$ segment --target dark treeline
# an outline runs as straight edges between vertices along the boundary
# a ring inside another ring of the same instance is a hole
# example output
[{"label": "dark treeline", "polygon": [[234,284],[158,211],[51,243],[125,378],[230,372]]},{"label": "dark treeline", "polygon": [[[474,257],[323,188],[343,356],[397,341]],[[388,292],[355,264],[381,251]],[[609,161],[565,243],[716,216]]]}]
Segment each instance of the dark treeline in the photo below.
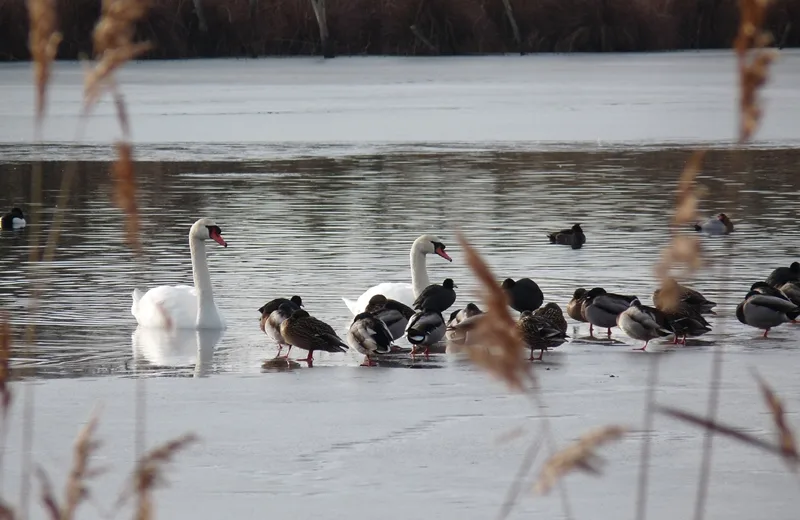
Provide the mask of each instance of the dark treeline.
[{"label": "dark treeline", "polygon": [[[325,0],[330,53],[341,55],[455,55],[506,52],[581,52],[648,51],[730,47],[738,29],[738,0],[510,0],[511,17],[503,0]],[[308,55],[321,53],[320,30],[310,0],[152,0],[149,15],[137,28],[139,38],[156,44],[147,58],[229,57],[275,55]],[[101,0],[58,0],[59,21],[64,37],[58,53],[59,59],[75,59],[91,52],[91,31],[100,13]],[[0,5],[0,60],[28,60],[25,0],[1,0]],[[800,0],[773,0],[767,24],[779,46],[800,46]],[[518,26],[519,42],[510,19]]]}]

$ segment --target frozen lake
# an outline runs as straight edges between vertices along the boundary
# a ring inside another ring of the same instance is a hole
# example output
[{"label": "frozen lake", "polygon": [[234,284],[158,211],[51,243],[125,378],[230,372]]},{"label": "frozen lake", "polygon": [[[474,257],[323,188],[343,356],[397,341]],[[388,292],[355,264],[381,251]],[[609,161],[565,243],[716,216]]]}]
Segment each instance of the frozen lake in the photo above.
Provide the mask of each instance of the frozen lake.
[{"label": "frozen lake", "polygon": [[[638,344],[615,329],[612,344],[587,340],[588,326],[570,321],[571,342],[548,354],[539,369],[549,419],[562,447],[593,426],[620,422],[637,430],[601,453],[608,459],[605,477],[572,476],[566,481],[575,518],[633,518],[648,367],[655,356],[661,361],[658,401],[704,413],[713,347],[725,349],[721,418],[767,440],[773,437],[770,418],[748,370],[754,366],[775,386],[791,413],[800,407],[800,386],[796,374],[800,326],[781,326],[766,339],[736,320],[733,311],[752,283],[800,257],[798,237],[800,137],[800,53],[786,52],[775,66],[766,97],[766,118],[756,146],[738,156],[726,150],[735,134],[735,67],[730,53],[422,59],[374,58],[223,60],[131,64],[121,76],[136,139],[144,256],[137,260],[123,243],[123,218],[115,206],[108,162],[118,127],[106,102],[90,120],[83,143],[73,143],[83,81],[77,64],[58,64],[44,146],[32,145],[32,98],[28,65],[0,65],[0,92],[10,101],[0,106],[0,210],[30,205],[30,159],[45,158],[43,214],[52,215],[62,173],[71,161],[81,161],[58,253],[45,278],[44,298],[35,314],[25,311],[35,266],[28,265],[28,247],[48,231],[40,225],[0,235],[0,307],[12,316],[16,341],[14,368],[28,383],[14,383],[15,401],[5,452],[3,490],[12,500],[18,494],[21,453],[21,402],[25,386],[35,394],[33,460],[53,474],[58,489],[69,468],[73,437],[96,402],[102,402],[100,465],[111,465],[110,473],[93,484],[92,495],[108,509],[134,459],[136,385],[145,389],[146,437],[149,446],[186,431],[198,433],[203,442],[180,456],[168,474],[171,485],[157,495],[157,515],[166,518],[217,518],[221,515],[314,518],[494,518],[539,422],[540,412],[461,359],[446,355],[368,370],[357,354],[315,354],[315,368],[263,373],[259,365],[277,349],[259,329],[257,308],[274,297],[300,294],[310,312],[343,332],[351,318],[341,296],[353,298],[380,281],[409,281],[408,248],[419,234],[441,235],[454,262],[428,258],[431,281],[452,277],[458,285],[456,307],[477,299],[476,287],[454,235],[462,228],[500,278],[531,276],[563,310],[577,286],[600,286],[651,301],[654,265],[665,246],[677,179],[694,143],[712,146],[700,182],[709,189],[700,207],[704,216],[725,211],[737,227],[730,237],[703,240],[707,266],[690,284],[719,305],[712,332],[682,348],[654,340],[646,353],[631,351]],[[216,218],[230,247],[209,249],[215,297],[230,326],[219,338],[186,337],[168,344],[137,335],[130,309],[132,288],[192,282],[186,235],[192,222],[203,215]],[[797,511],[796,485],[781,462],[727,440],[716,441],[708,517],[789,519]],[[688,518],[693,510],[703,432],[660,416],[654,427],[648,519]],[[558,494],[536,498],[525,492],[511,518],[564,518]],[[582,222],[588,243],[579,251],[547,244],[545,232]],[[36,323],[38,343],[23,345],[23,325]],[[101,518],[104,511],[89,503],[80,518]],[[497,439],[521,426],[525,434],[502,444]],[[35,518],[45,518],[38,502],[30,509]]]}]

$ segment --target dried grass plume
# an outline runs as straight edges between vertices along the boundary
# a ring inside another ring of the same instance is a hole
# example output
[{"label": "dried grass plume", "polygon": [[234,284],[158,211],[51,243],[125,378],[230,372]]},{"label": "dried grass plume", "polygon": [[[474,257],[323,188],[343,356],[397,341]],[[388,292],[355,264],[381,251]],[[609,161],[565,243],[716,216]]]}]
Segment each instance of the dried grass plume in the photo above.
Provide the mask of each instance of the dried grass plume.
[{"label": "dried grass plume", "polygon": [[522,359],[521,353],[525,348],[515,321],[509,313],[507,296],[497,282],[494,275],[478,253],[459,231],[458,239],[465,252],[466,261],[480,283],[483,302],[486,308],[485,313],[468,335],[468,339],[458,350],[464,350],[472,361],[506,383],[512,391],[523,392],[526,387],[526,382],[534,381],[531,366]]},{"label": "dried grass plume", "polygon": [[115,180],[115,203],[126,213],[126,242],[137,252],[141,252],[141,245],[139,232],[140,223],[136,200],[136,192],[137,188],[132,155],[132,147],[129,143],[119,142],[116,146],[118,154],[118,158],[113,167],[113,173]]},{"label": "dried grass plume", "polygon": [[98,421],[98,415],[94,412],[90,419],[81,430],[75,442],[73,453],[73,462],[65,488],[65,493],[63,504],[59,505],[49,480],[43,470],[39,468],[37,473],[42,485],[42,501],[49,515],[52,520],[74,520],[78,508],[89,496],[87,482],[101,474],[104,470],[90,467],[92,458],[101,444],[95,437]]},{"label": "dried grass plume", "polygon": [[701,191],[696,185],[696,178],[701,170],[706,150],[696,150],[687,162],[680,177],[676,192],[675,211],[670,223],[670,230],[671,240],[662,252],[661,258],[655,269],[656,275],[660,282],[660,296],[662,303],[662,310],[670,311],[678,308],[680,297],[680,288],[673,276],[673,269],[682,267],[686,268],[683,274],[687,275],[702,267],[702,261],[700,241],[696,235],[686,235],[680,231],[697,221],[699,203]]},{"label": "dried grass plume", "polygon": [[597,448],[612,441],[618,440],[628,430],[624,427],[615,425],[609,425],[592,430],[585,434],[577,441],[552,455],[544,464],[534,485],[535,492],[539,494],[547,494],[558,481],[569,473],[577,470],[596,475],[601,473],[602,459],[594,452]]},{"label": "dried grass plume", "polygon": [[46,102],[46,94],[51,72],[52,64],[57,54],[58,47],[62,39],[62,35],[57,29],[58,24],[55,0],[26,0],[30,23],[29,36],[29,48],[33,62],[36,91],[36,126],[40,129],[44,117]]},{"label": "dried grass plume", "polygon": [[763,29],[770,0],[739,0],[740,16],[739,30],[734,43],[737,59],[740,87],[740,111],[739,142],[744,143],[750,140],[757,129],[761,119],[762,111],[758,98],[758,92],[766,83],[769,67],[777,55],[777,50],[765,48],[774,41],[771,33]]},{"label": "dried grass plume", "polygon": [[129,61],[139,56],[152,48],[151,42],[133,42],[135,31],[135,24],[143,18],[149,6],[149,0],[103,0],[101,17],[93,30],[93,39],[94,53],[96,62],[95,66],[87,71],[84,87],[84,112],[88,113],[106,88],[115,88],[113,77],[114,71]]},{"label": "dried grass plume", "polygon": [[135,516],[136,520],[149,520],[153,518],[153,503],[152,492],[158,487],[164,484],[165,480],[163,474],[164,466],[171,462],[178,453],[199,440],[195,435],[190,433],[167,442],[149,451],[141,458],[137,464],[129,486],[121,495],[116,505],[121,506],[132,496],[137,497],[137,504]]},{"label": "dried grass plume", "polygon": [[774,391],[762,377],[758,374],[755,370],[753,374],[759,385],[762,395],[773,418],[778,435],[778,445],[784,457],[795,463],[789,466],[796,470],[796,465],[800,460],[800,454],[798,454],[796,438],[792,429],[787,420],[785,410],[782,401]]}]

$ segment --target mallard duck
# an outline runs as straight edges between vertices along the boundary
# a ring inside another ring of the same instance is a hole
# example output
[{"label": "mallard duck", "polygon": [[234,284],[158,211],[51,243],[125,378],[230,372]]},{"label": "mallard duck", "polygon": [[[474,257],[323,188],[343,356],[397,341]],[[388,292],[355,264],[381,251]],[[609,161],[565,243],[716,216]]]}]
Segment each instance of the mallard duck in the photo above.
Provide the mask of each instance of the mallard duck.
[{"label": "mallard duck", "polygon": [[566,334],[568,326],[560,306],[554,302],[549,302],[535,311],[534,310],[534,315],[539,316],[549,321],[554,326]]},{"label": "mallard duck", "polygon": [[[261,314],[260,323],[260,329],[277,343],[279,347],[276,357],[279,356],[286,342],[280,332],[280,325],[286,319],[296,310],[303,307],[302,298],[296,295],[289,299],[283,298],[277,298],[270,301],[257,310]],[[287,357],[291,349],[291,345],[288,346]],[[284,303],[288,304],[282,308],[280,307]]]},{"label": "mallard duck", "polygon": [[675,335],[674,342],[676,344],[680,343],[686,346],[686,341],[687,337],[698,337],[712,330],[710,325],[697,308],[685,302],[681,301],[676,308],[670,311],[663,311],[666,316],[668,322]]},{"label": "mallard duck", "polygon": [[795,319],[800,315],[800,307],[785,299],[767,295],[751,290],[747,294],[742,302],[737,305],[736,312],[737,319],[744,324],[764,330],[763,338],[767,338],[770,329]]},{"label": "mallard duck", "polygon": [[611,337],[611,328],[617,326],[617,316],[629,308],[631,303],[637,297],[615,294],[606,292],[603,288],[595,287],[588,292],[582,308],[583,314],[590,325],[590,335],[593,335],[593,326],[597,326],[601,328],[607,328],[607,336]]},{"label": "mallard duck", "polygon": [[[532,351],[528,360],[542,360],[544,351],[557,347],[566,341],[567,337],[566,333],[552,323],[546,318],[540,315],[536,315],[531,311],[527,310],[522,312],[517,322],[517,326],[527,347]],[[537,359],[533,357],[533,353],[536,349],[540,350],[540,355]]]},{"label": "mallard duck", "polygon": [[445,322],[441,313],[436,311],[427,310],[421,310],[414,314],[408,323],[406,331],[406,336],[409,342],[413,345],[412,356],[417,353],[417,348],[424,347],[424,354],[427,359],[429,355],[429,348],[441,340],[444,336],[446,328]]},{"label": "mallard duck", "polygon": [[374,364],[372,357],[378,354],[385,354],[391,352],[393,338],[386,324],[381,320],[368,312],[364,312],[356,315],[348,330],[347,339],[348,344],[366,357],[362,366],[373,366]]},{"label": "mallard duck", "polygon": [[694,226],[695,231],[702,232],[712,235],[725,235],[729,234],[734,230],[734,226],[732,222],[726,214],[721,213],[714,217],[709,219],[705,222],[701,223],[696,223]]},{"label": "mallard duck", "polygon": [[796,281],[792,281],[784,283],[779,290],[791,301],[796,305],[800,306],[800,282]]},{"label": "mallard duck", "polygon": [[448,278],[444,280],[442,285],[432,284],[426,287],[419,295],[414,302],[413,308],[417,310],[443,312],[453,305],[456,299],[456,294],[454,290],[457,286],[452,279]]},{"label": "mallard duck", "polygon": [[[281,334],[286,342],[293,346],[308,351],[308,357],[303,360],[307,362],[310,368],[313,364],[313,351],[340,352],[346,352],[349,347],[336,333],[332,327],[326,323],[309,315],[307,311],[298,308],[291,313],[289,318],[281,322]],[[285,312],[289,310],[289,305],[284,302],[281,306]]]},{"label": "mallard duck", "polygon": [[783,291],[770,285],[765,282],[758,281],[752,284],[749,291],[754,291],[760,294],[771,296],[789,301],[790,299]]},{"label": "mallard duck", "polygon": [[405,333],[405,329],[409,320],[414,314],[414,310],[401,302],[386,298],[383,294],[373,295],[364,311],[371,314],[385,323],[389,330],[394,340],[401,338]]},{"label": "mallard duck", "polygon": [[446,326],[446,331],[445,336],[448,341],[455,344],[462,344],[466,341],[467,331],[458,327],[461,323],[475,316],[482,315],[483,313],[478,306],[471,302],[464,308],[452,312]]},{"label": "mallard duck", "polygon": [[766,280],[766,283],[771,286],[777,288],[790,281],[800,281],[800,263],[796,262],[792,262],[789,267],[780,267],[775,269]]},{"label": "mallard duck", "polygon": [[559,231],[553,232],[547,235],[551,244],[556,244],[569,245],[574,249],[579,249],[586,241],[585,235],[581,228],[581,224],[575,224],[569,229],[563,229]]},{"label": "mallard duck", "polygon": [[544,300],[543,293],[537,284],[529,278],[522,278],[515,281],[510,278],[506,278],[502,283],[501,287],[506,293],[510,302],[510,306],[515,310],[520,313],[526,310],[533,311],[540,307]]},{"label": "mallard duck", "polygon": [[618,315],[617,319],[617,323],[619,327],[625,334],[634,339],[640,340],[645,342],[644,346],[636,349],[645,351],[650,340],[670,335],[674,333],[664,313],[658,309],[641,304],[638,298],[634,298],[630,303],[628,308]]},{"label": "mallard duck", "polygon": [[698,310],[702,314],[709,314],[714,315],[713,307],[718,304],[705,298],[700,292],[680,284],[672,278],[668,278],[664,283],[663,287],[655,290],[652,296],[653,302],[656,308],[663,311],[667,311],[670,306],[668,302],[662,296],[663,293],[662,288],[668,294],[678,294],[678,302],[685,302]]},{"label": "mallard duck", "polygon": [[585,288],[579,288],[574,291],[573,297],[567,305],[567,314],[573,319],[580,322],[588,322],[583,313],[583,306],[588,293]]}]

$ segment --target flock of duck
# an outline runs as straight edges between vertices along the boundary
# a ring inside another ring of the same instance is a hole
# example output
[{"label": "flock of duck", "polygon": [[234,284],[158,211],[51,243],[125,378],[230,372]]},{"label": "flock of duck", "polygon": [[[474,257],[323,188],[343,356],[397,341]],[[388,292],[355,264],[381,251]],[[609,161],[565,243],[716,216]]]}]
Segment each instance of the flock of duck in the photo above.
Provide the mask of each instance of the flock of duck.
[{"label": "flock of duck", "polygon": [[[258,309],[261,330],[276,342],[279,348],[275,359],[287,359],[293,347],[306,351],[308,357],[292,361],[305,361],[312,366],[314,351],[345,352],[351,347],[365,356],[364,365],[373,365],[380,356],[409,351],[394,344],[404,336],[411,345],[410,353],[428,356],[432,348],[462,344],[467,341],[471,330],[488,315],[472,302],[461,308],[452,310],[458,286],[449,277],[440,284],[430,282],[426,266],[428,254],[452,262],[443,240],[435,235],[423,234],[414,241],[410,249],[411,283],[384,282],[369,288],[355,300],[342,298],[353,316],[344,339],[330,325],[307,312],[300,296],[275,298]],[[607,336],[615,326],[631,338],[645,342],[639,350],[645,350],[650,340],[672,335],[676,344],[707,333],[712,329],[705,316],[714,314],[715,303],[693,289],[669,280],[652,294],[653,306],[644,305],[636,296],[610,293],[601,287],[577,288],[567,307],[567,315],[576,321],[588,323],[591,336],[596,328],[607,329]],[[131,311],[141,327],[208,329],[227,327],[214,299],[206,254],[206,242],[211,240],[226,248],[220,227],[212,220],[203,218],[191,225],[189,236],[194,285],[158,286],[144,293],[134,289]],[[519,313],[517,326],[531,354],[530,359],[541,359],[544,352],[567,342],[567,322],[558,303],[545,301],[540,287],[531,278],[507,279],[500,284],[508,297],[510,307]],[[763,281],[754,282],[735,311],[742,324],[764,330],[764,338],[772,328],[797,319],[800,314],[800,264],[793,262],[790,266],[777,268]],[[551,243],[580,247],[587,241],[579,225],[547,235]],[[695,228],[713,234],[728,234],[733,228],[726,216],[721,215]],[[538,350],[538,358],[532,356]]]}]

